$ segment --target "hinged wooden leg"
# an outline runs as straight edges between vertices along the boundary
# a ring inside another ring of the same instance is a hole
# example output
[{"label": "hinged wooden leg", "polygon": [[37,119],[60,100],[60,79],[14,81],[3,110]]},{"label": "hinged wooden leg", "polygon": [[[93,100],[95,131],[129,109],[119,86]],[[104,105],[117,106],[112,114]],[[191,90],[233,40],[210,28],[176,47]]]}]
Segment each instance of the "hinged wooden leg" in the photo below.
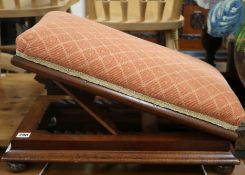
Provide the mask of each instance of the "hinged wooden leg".
[{"label": "hinged wooden leg", "polygon": [[112,121],[109,121],[106,117],[101,114],[99,114],[96,112],[95,111],[95,107],[83,97],[81,95],[77,94],[64,85],[56,81],[53,82],[59,87],[72,98],[91,116],[106,129],[112,134],[116,135],[118,133],[117,129]]}]

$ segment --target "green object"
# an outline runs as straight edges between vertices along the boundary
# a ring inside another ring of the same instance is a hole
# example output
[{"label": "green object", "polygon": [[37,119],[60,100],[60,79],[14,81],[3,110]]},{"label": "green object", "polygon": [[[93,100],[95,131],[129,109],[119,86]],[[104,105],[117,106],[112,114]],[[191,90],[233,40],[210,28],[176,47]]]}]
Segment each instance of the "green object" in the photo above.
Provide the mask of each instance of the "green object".
[{"label": "green object", "polygon": [[240,59],[245,57],[245,25],[242,25],[236,37],[235,52],[235,57],[237,57],[237,59]]}]

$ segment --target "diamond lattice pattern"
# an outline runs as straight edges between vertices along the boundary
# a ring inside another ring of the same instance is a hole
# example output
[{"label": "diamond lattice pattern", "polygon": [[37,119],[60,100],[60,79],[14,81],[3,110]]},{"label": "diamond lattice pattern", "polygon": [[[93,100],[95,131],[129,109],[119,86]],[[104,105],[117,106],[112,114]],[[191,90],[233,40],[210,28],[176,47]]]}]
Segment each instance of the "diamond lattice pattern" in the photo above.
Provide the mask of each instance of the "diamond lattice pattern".
[{"label": "diamond lattice pattern", "polygon": [[31,29],[20,35],[17,39],[17,50],[26,55],[42,59],[55,64],[75,70],[100,79],[140,93],[145,95],[198,113],[207,115],[211,117],[228,123],[232,125],[239,125],[244,118],[244,111],[237,98],[227,83],[222,76],[216,69],[205,63],[195,58],[156,44],[142,40],[124,33],[89,20],[78,17],[62,12],[50,12],[40,22]]}]

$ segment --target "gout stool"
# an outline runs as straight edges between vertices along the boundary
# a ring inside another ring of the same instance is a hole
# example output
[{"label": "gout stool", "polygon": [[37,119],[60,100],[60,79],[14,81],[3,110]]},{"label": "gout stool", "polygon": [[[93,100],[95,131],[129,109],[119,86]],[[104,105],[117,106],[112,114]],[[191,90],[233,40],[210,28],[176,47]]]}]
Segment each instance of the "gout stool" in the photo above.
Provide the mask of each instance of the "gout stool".
[{"label": "gout stool", "polygon": [[79,162],[102,163],[174,164],[182,164],[211,165],[216,167],[223,173],[231,173],[235,165],[239,164],[239,159],[234,155],[236,142],[240,139],[238,130],[243,127],[244,111],[238,99],[220,73],[213,67],[197,59],[174,50],[145,41],[87,19],[83,19],[64,12],[50,12],[41,19],[39,23],[19,36],[16,41],[17,47],[16,55],[12,60],[12,64],[37,74],[40,80],[49,90],[52,85],[67,95],[49,95],[39,97],[13,136],[11,143],[2,158],[12,167],[19,164],[22,169],[27,162]]}]

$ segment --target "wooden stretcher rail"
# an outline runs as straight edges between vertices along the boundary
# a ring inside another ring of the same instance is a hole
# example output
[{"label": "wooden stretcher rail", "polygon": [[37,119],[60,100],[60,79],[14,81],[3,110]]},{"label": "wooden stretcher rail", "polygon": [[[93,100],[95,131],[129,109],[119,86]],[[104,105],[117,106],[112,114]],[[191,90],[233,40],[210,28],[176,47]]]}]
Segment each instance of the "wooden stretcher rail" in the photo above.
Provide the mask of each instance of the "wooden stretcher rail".
[{"label": "wooden stretcher rail", "polygon": [[142,110],[156,115],[176,122],[208,133],[224,138],[235,141],[238,136],[236,132],[228,130],[212,124],[190,117],[186,115],[175,112],[164,108],[158,107],[152,104],[120,93],[106,88],[104,87],[93,84],[79,78],[71,76],[38,64],[29,61],[20,57],[16,56],[12,59],[12,63],[16,66],[20,67],[38,74],[39,75],[43,76],[55,81],[61,82],[68,85],[84,90],[90,93],[96,94],[100,96],[115,100],[119,102]]}]

